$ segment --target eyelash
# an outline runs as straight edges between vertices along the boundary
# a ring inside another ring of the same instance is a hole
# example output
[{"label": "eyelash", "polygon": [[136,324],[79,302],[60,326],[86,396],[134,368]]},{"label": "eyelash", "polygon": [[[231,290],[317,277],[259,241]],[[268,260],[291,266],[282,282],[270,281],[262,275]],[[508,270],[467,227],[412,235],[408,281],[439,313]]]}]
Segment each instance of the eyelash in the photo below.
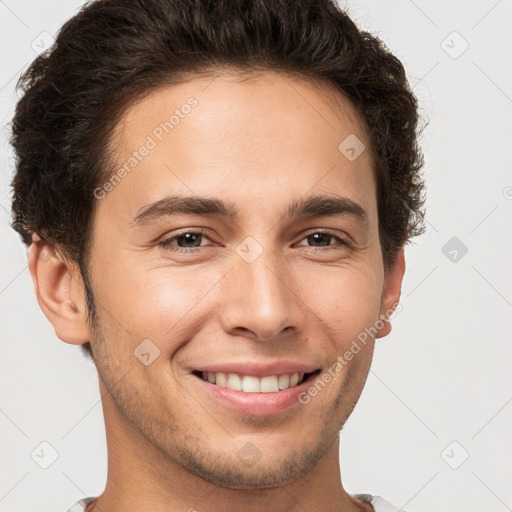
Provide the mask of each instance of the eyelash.
[{"label": "eyelash", "polygon": [[[165,248],[165,249],[189,254],[199,251],[202,247],[188,248],[182,248],[171,243],[174,240],[188,234],[201,235],[208,238],[207,231],[202,229],[196,230],[189,230],[161,241],[157,244],[160,246]],[[301,241],[310,236],[318,233],[330,236],[336,240],[342,245],[351,248],[351,244],[347,239],[326,231],[314,231],[304,236],[300,241]],[[322,251],[334,248],[330,244],[329,246],[313,247],[308,248],[313,252]]]}]

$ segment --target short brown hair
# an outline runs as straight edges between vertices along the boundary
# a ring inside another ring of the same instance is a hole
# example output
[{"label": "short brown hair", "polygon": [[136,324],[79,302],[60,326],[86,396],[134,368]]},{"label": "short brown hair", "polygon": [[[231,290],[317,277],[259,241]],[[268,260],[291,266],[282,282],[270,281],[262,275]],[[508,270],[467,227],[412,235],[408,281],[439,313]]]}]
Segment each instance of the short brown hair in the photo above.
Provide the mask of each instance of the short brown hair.
[{"label": "short brown hair", "polygon": [[[376,172],[379,231],[384,267],[389,270],[402,246],[411,238],[424,232],[424,183],[420,176],[424,158],[417,142],[419,135],[417,101],[407,81],[403,65],[376,36],[358,29],[352,20],[331,0],[99,0],[85,4],[78,13],[63,25],[52,48],[36,58],[20,78],[17,87],[23,91],[13,117],[11,142],[16,156],[16,171],[13,179],[12,226],[29,246],[32,232],[61,249],[65,255],[78,264],[86,288],[88,316],[91,326],[95,325],[95,304],[87,270],[95,203],[94,188],[106,181],[113,171],[112,148],[109,144],[114,127],[129,105],[157,87],[179,82],[185,76],[205,74],[219,68],[228,67],[244,72],[270,70],[298,75],[313,82],[328,82],[350,99],[369,134]],[[88,341],[82,347],[85,355],[93,355]]]}]

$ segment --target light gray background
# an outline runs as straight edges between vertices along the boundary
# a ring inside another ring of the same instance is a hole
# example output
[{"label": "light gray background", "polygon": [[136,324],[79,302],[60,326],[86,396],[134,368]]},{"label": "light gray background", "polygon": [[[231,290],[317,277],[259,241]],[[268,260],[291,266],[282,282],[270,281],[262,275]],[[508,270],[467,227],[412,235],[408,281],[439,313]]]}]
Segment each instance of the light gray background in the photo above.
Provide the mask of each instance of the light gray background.
[{"label": "light gray background", "polygon": [[[407,268],[401,300],[403,308],[394,321],[392,334],[377,342],[373,366],[359,403],[342,432],[340,457],[343,482],[348,491],[378,494],[409,512],[452,511],[485,512],[512,510],[511,462],[512,392],[511,380],[512,286],[512,171],[512,76],[510,55],[512,50],[512,0],[459,1],[355,0],[343,3],[358,25],[380,36],[404,64],[421,104],[421,115],[430,122],[421,141],[426,161],[428,231],[406,250]],[[73,0],[0,0],[1,69],[0,74],[1,175],[0,198],[1,261],[0,272],[1,353],[0,422],[1,435],[0,506],[1,512],[64,511],[77,499],[102,492],[106,477],[106,443],[96,371],[92,363],[85,360],[77,347],[60,342],[38,305],[28,269],[25,248],[10,226],[10,182],[14,164],[7,139],[15,101],[14,86],[19,75],[36,56],[36,48],[58,29],[84,2]],[[58,459],[44,470],[30,457],[34,450],[50,458],[50,449],[39,446],[45,440],[58,452]],[[443,253],[443,247],[455,236],[469,251],[454,262]],[[460,56],[466,40],[469,46]]]}]

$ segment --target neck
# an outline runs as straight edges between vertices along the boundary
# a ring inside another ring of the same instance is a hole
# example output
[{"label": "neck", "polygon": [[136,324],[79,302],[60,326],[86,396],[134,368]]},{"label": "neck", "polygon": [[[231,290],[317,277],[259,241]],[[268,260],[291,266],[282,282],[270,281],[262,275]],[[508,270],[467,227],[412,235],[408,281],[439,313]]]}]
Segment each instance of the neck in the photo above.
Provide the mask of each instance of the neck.
[{"label": "neck", "polygon": [[237,488],[222,486],[189,470],[168,454],[163,452],[121,417],[114,404],[107,397],[104,401],[104,407],[108,452],[108,471],[106,487],[101,496],[87,507],[86,512],[134,512],[142,510],[153,512],[168,512],[177,510],[219,512],[258,512],[263,509],[269,512],[297,512],[307,510],[327,510],[339,512],[359,512],[373,509],[370,504],[366,504],[348,494],[342,486],[339,462],[339,434],[335,437],[313,468],[298,478],[276,487],[256,488]]}]

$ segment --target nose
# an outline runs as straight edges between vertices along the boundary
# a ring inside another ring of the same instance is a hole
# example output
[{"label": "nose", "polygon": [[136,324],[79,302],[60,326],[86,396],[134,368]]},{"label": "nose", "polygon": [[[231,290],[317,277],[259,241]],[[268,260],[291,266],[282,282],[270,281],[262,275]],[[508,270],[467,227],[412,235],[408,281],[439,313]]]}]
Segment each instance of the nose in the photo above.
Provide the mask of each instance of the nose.
[{"label": "nose", "polygon": [[271,250],[266,250],[254,261],[249,263],[240,258],[235,258],[233,267],[222,281],[220,308],[220,321],[226,332],[235,335],[249,336],[258,341],[266,341],[275,339],[283,332],[294,332],[302,329],[302,323],[305,317],[304,306],[292,272],[287,266],[286,262],[271,254]]}]

